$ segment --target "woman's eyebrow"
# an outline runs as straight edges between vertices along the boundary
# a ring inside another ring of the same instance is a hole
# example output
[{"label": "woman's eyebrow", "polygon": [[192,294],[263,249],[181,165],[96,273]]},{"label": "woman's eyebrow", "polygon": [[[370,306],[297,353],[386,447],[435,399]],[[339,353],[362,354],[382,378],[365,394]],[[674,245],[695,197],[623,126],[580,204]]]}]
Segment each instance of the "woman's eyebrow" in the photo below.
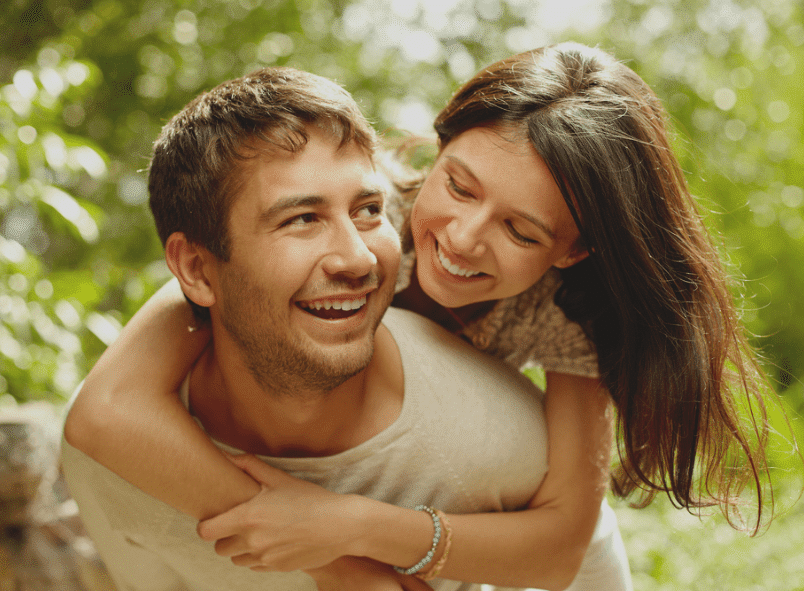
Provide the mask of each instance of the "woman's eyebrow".
[{"label": "woman's eyebrow", "polygon": [[461,168],[476,184],[480,184],[479,180],[473,172],[469,165],[459,158],[450,154],[444,156],[445,159],[449,160]]},{"label": "woman's eyebrow", "polygon": [[551,240],[556,241],[556,235],[555,231],[544,222],[533,216],[523,211],[516,210],[516,214],[531,223],[537,227],[547,235]]}]

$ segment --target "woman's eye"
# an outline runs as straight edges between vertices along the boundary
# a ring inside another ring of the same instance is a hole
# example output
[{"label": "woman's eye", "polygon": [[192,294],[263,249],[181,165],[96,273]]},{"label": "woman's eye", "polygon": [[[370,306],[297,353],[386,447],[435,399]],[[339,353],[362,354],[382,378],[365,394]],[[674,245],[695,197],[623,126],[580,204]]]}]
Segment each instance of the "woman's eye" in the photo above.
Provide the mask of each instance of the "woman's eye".
[{"label": "woman's eye", "polygon": [[382,214],[383,209],[380,203],[373,202],[360,207],[356,212],[354,216],[355,218],[370,219],[375,218]]},{"label": "woman's eye", "polygon": [[524,245],[528,245],[537,244],[539,241],[525,236],[518,232],[512,222],[506,222],[506,224],[512,237],[519,243]]},{"label": "woman's eye", "polygon": [[462,197],[468,198],[472,197],[472,193],[457,184],[452,176],[448,175],[448,185],[450,189],[457,194]]},{"label": "woman's eye", "polygon": [[282,226],[285,227],[291,226],[296,227],[300,227],[315,222],[317,219],[316,214],[312,213],[305,213],[293,217],[283,223]]}]

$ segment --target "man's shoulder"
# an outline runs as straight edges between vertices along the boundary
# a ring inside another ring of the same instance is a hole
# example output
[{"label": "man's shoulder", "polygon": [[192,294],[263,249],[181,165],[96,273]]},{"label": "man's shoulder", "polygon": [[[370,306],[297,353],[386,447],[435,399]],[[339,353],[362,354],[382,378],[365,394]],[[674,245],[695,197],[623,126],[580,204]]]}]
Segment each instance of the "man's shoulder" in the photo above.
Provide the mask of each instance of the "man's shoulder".
[{"label": "man's shoulder", "polygon": [[435,369],[468,382],[477,381],[478,387],[493,382],[500,388],[506,387],[526,391],[529,396],[535,396],[540,399],[543,393],[526,377],[520,371],[509,364],[478,350],[461,338],[453,334],[434,322],[411,311],[390,307],[383,321],[397,342],[406,372],[412,367],[432,374]]}]

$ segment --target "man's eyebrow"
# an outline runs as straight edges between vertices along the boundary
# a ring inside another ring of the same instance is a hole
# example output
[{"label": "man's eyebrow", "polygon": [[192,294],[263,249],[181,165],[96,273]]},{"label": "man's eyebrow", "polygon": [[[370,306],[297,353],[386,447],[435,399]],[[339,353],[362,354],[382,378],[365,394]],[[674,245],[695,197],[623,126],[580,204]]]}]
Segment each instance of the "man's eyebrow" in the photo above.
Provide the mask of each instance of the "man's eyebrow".
[{"label": "man's eyebrow", "polygon": [[314,195],[300,195],[298,196],[291,196],[280,199],[263,212],[259,216],[261,222],[267,222],[287,211],[293,209],[322,205],[326,201],[322,196]]},{"label": "man's eyebrow", "polygon": [[[325,197],[318,195],[298,195],[281,198],[266,210],[260,214],[259,218],[262,223],[270,222],[274,218],[279,217],[285,212],[295,209],[301,208],[321,206],[328,201]],[[354,202],[364,199],[379,196],[385,196],[385,191],[380,185],[367,187],[358,192],[353,199]]]},{"label": "man's eyebrow", "polygon": [[[547,235],[551,240],[556,240],[556,234],[554,230],[543,221],[524,211],[516,208],[515,213],[537,227]],[[444,156],[461,168],[476,184],[482,187],[482,184],[472,170],[470,166],[457,157],[449,154]]]},{"label": "man's eyebrow", "polygon": [[372,185],[364,188],[356,195],[354,201],[377,196],[386,196],[386,190],[380,185]]}]

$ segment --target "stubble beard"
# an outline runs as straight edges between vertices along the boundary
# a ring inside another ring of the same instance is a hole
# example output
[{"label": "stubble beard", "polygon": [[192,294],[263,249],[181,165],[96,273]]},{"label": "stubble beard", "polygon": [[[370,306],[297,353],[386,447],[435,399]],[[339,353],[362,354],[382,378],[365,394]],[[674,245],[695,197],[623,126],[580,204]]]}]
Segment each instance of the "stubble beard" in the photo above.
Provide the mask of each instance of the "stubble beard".
[{"label": "stubble beard", "polygon": [[[379,313],[370,329],[371,336],[361,350],[355,350],[346,334],[343,343],[344,350],[342,355],[324,355],[322,351],[304,342],[296,335],[288,335],[276,312],[280,305],[272,302],[263,289],[241,276],[233,273],[222,285],[227,304],[221,308],[221,324],[242,350],[243,358],[252,376],[264,391],[278,396],[300,398],[317,398],[339,386],[362,371],[369,365],[374,353],[375,334],[383,315]],[[381,293],[382,283],[381,288],[373,292],[372,297],[382,297],[385,301],[380,309],[385,312],[394,294],[387,288],[388,294]]]}]

